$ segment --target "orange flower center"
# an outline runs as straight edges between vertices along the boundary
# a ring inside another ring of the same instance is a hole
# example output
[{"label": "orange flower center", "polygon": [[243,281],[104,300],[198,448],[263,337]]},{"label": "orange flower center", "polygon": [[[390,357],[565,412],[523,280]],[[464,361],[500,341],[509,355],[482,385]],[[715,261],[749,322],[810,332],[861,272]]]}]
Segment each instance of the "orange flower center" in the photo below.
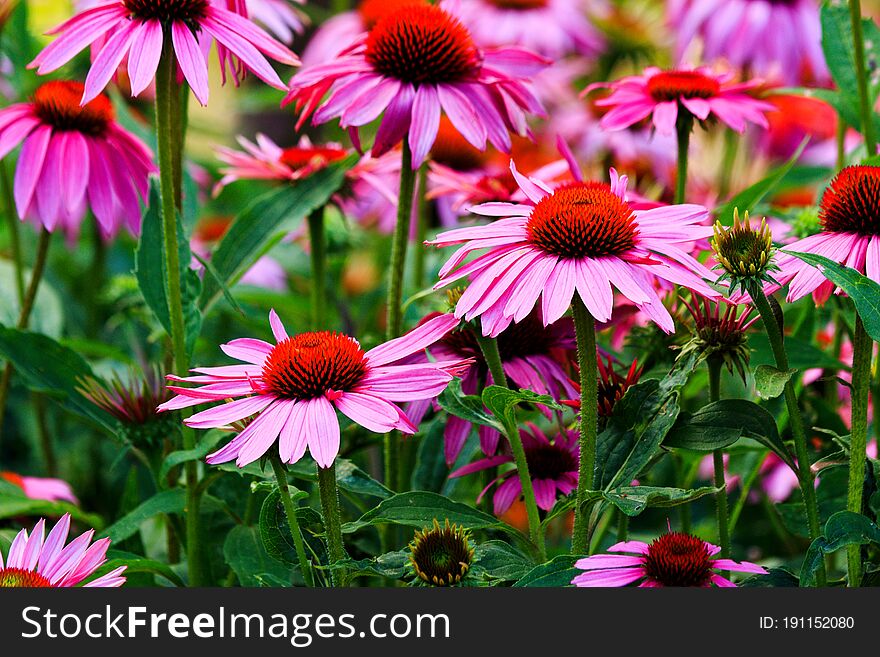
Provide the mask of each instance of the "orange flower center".
[{"label": "orange flower center", "polygon": [[294,147],[283,151],[281,158],[281,162],[295,171],[307,167],[311,167],[315,169],[322,168],[333,162],[343,159],[346,155],[346,151],[342,149],[330,147],[316,147],[312,148]]},{"label": "orange flower center", "polygon": [[324,331],[300,334],[282,341],[275,346],[264,364],[262,374],[264,391],[288,399],[305,400],[322,396],[329,390],[339,391],[350,390],[362,379],[366,372],[365,356],[356,340],[341,333]]},{"label": "orange flower center", "polygon": [[358,7],[358,12],[362,19],[367,30],[371,30],[381,19],[403,7],[417,5],[423,5],[427,4],[426,0],[363,0]]},{"label": "orange flower center", "polygon": [[698,538],[687,534],[672,532],[655,539],[650,545],[645,560],[645,566],[649,578],[669,587],[699,587],[707,584],[712,573],[710,556],[704,542]]},{"label": "orange flower center", "polygon": [[102,136],[114,118],[113,106],[107,96],[101,94],[84,106],[80,105],[84,88],[83,83],[72,81],[50,81],[37,88],[33,98],[34,111],[41,120],[59,131],[75,131],[92,136]]},{"label": "orange flower center", "polygon": [[368,36],[365,54],[367,60],[378,73],[418,86],[423,83],[434,84],[461,81],[471,76],[479,66],[479,53],[469,32],[461,22],[441,8],[431,5],[410,5],[403,7],[379,20]]},{"label": "orange flower center", "polygon": [[666,102],[681,99],[701,98],[705,99],[718,95],[720,88],[718,81],[695,71],[665,71],[652,76],[647,83],[648,92],[655,101]]},{"label": "orange flower center", "polygon": [[47,588],[52,586],[49,580],[42,575],[34,571],[17,568],[0,568],[0,588]]},{"label": "orange flower center", "polygon": [[624,253],[634,247],[638,232],[634,214],[627,204],[610,191],[607,185],[596,182],[574,182],[561,186],[537,204],[528,220],[527,229],[530,242],[546,252],[564,258],[596,258]]},{"label": "orange flower center", "polygon": [[821,202],[819,217],[823,230],[831,232],[852,232],[862,236],[880,236],[880,167],[859,165],[843,168],[825,191]]},{"label": "orange flower center", "polygon": [[209,6],[209,0],[123,0],[124,7],[130,11],[132,16],[142,20],[156,19],[166,24],[176,21],[181,21],[185,23],[192,29],[198,29],[200,21],[206,17]]}]

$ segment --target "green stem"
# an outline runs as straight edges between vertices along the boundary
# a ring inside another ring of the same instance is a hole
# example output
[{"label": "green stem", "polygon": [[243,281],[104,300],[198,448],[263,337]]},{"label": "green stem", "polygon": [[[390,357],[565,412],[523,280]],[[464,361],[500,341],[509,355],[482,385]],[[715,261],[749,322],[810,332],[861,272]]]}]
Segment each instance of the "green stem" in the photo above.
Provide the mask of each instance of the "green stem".
[{"label": "green stem", "polygon": [[[865,330],[862,320],[857,313],[853,351],[851,428],[851,438],[849,462],[849,472],[847,502],[847,511],[859,514],[863,514],[863,496],[867,440],[867,417],[870,385],[871,381],[871,363],[873,343]],[[848,587],[860,587],[862,574],[861,545],[852,545],[847,547]]]},{"label": "green stem", "polygon": [[280,496],[284,507],[289,529],[293,540],[303,578],[307,587],[313,587],[314,583],[311,565],[306,555],[303,537],[299,526],[296,507],[290,495],[284,463],[273,448],[269,459],[272,465],[279,489]]},{"label": "green stem", "polygon": [[[183,124],[181,109],[181,90],[176,81],[177,66],[170,38],[166,38],[156,77],[156,127],[160,175],[161,207],[167,294],[171,327],[170,334],[175,371],[182,375],[188,371],[189,361],[187,352],[183,308],[177,224],[177,217],[181,196],[181,163]],[[198,466],[194,460],[185,463],[186,499],[186,538],[190,586],[200,586],[204,582],[199,540],[199,517]],[[195,449],[195,436],[192,430],[183,428],[183,449],[190,450]]]},{"label": "green stem", "polygon": [[25,292],[24,281],[24,273],[18,227],[19,222],[13,196],[13,190],[6,166],[5,161],[0,161],[0,179],[4,201],[4,208],[8,226],[11,253],[14,267],[17,298],[20,307],[23,301]]},{"label": "green stem", "polygon": [[[318,465],[318,476],[319,490],[325,528],[329,559],[331,566],[345,559],[345,552],[342,534],[335,461],[329,468],[322,468]],[[333,569],[331,575],[334,585],[338,586],[345,583],[345,571]]]},{"label": "green stem", "polygon": [[589,547],[588,524],[585,506],[588,491],[592,491],[596,456],[598,424],[598,376],[594,318],[590,314],[579,295],[575,294],[572,304],[572,311],[576,335],[578,364],[580,372],[580,435],[579,439],[580,459],[574,526],[572,540],[572,554],[582,554]]},{"label": "green stem", "polygon": [[618,509],[617,511],[618,517],[617,534],[616,538],[618,542],[623,542],[628,540],[629,517],[622,511]]},{"label": "green stem", "polygon": [[722,164],[722,168],[719,174],[718,199],[723,200],[727,198],[731,188],[731,184],[732,174],[736,160],[739,140],[737,133],[731,130],[727,130],[724,134],[724,148]]},{"label": "green stem", "polygon": [[[529,524],[529,532],[530,538],[537,551],[539,558],[542,562],[546,560],[546,553],[545,540],[525,452],[518,428],[515,424],[503,421],[505,434],[509,442],[520,481]],[[508,387],[508,382],[504,370],[496,339],[483,336],[481,330],[477,330],[475,334],[495,386]]]},{"label": "green stem", "polygon": [[[804,502],[811,541],[815,540],[820,534],[819,513],[804,424],[792,380],[787,380],[784,389],[784,395],[794,442],[798,468],[797,474]],[[777,368],[785,373],[790,369],[781,328],[767,297],[760,286],[754,284],[749,291],[763,322],[774,356]],[[825,572],[823,567],[817,574],[817,581],[821,587],[825,585]]]},{"label": "green stem", "polygon": [[674,201],[675,204],[680,204],[684,202],[685,198],[688,170],[688,157],[690,136],[693,125],[693,117],[682,108],[679,108],[679,112],[678,119],[676,123],[677,143],[677,163],[676,186]]},{"label": "green stem", "polygon": [[873,112],[872,104],[868,89],[868,74],[865,61],[865,54],[862,24],[861,0],[849,0],[849,6],[854,45],[855,74],[858,86],[862,131],[867,151],[869,157],[875,155],[877,145],[874,133]]},{"label": "green stem", "polygon": [[326,257],[326,243],[324,227],[324,206],[311,213],[308,219],[308,224],[311,253],[311,273],[312,277],[311,296],[311,313],[312,329],[317,331],[325,328],[326,318],[326,275],[325,271]]},{"label": "green stem", "polygon": [[412,168],[412,157],[407,137],[403,141],[401,163],[400,186],[397,217],[392,244],[390,276],[387,303],[387,315],[386,338],[392,339],[402,335],[402,316],[403,282],[405,270],[406,253],[408,245],[416,177],[416,173]]},{"label": "green stem", "polygon": [[[717,525],[722,558],[730,558],[729,514],[723,456],[723,450],[718,449],[713,451],[714,479],[714,486],[720,490],[715,495]],[[709,372],[709,394],[710,402],[716,402],[720,400],[720,381],[722,365],[721,359],[715,356],[710,356],[707,360]]]},{"label": "green stem", "polygon": [[426,249],[424,243],[426,239],[430,209],[430,203],[426,197],[427,185],[428,163],[424,162],[420,168],[418,174],[418,184],[417,188],[419,196],[418,201],[416,233],[414,259],[414,278],[416,290],[421,290],[425,283],[425,259]]}]

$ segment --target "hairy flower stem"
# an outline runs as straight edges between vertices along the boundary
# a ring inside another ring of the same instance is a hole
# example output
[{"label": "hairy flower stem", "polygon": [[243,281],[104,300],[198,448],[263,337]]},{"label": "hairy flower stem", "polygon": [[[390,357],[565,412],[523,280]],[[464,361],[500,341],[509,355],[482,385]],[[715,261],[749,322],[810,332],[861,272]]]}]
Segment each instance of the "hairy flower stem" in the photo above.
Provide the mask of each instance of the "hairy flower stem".
[{"label": "hairy flower stem", "polygon": [[[346,556],[343,542],[335,462],[328,468],[322,468],[318,465],[318,480],[320,497],[324,521],[329,560],[331,566],[343,560]],[[334,586],[345,584],[345,570],[333,569],[331,575]]]},{"label": "hairy flower stem", "polygon": [[[720,490],[715,494],[716,512],[719,540],[721,551],[721,557],[726,558],[730,557],[729,513],[723,456],[723,450],[719,449],[713,451],[714,479],[714,486]],[[706,360],[709,371],[709,402],[716,402],[720,400],[720,381],[722,366],[722,360],[715,356],[711,356]]]},{"label": "hairy flower stem", "polygon": [[873,117],[874,113],[868,89],[868,74],[866,66],[864,40],[862,26],[861,0],[849,0],[849,4],[851,23],[854,45],[855,74],[858,86],[862,131],[868,155],[873,156],[876,152],[877,143],[874,131]]},{"label": "hairy flower stem", "polygon": [[[502,418],[498,418],[504,424],[504,432],[509,442],[522,488],[524,501],[527,513],[530,539],[534,546],[541,562],[546,561],[546,551],[545,540],[525,452],[518,428],[515,424],[506,422]],[[494,385],[508,387],[508,382],[504,370],[496,339],[483,336],[481,330],[477,330],[475,334],[493,381]]]},{"label": "hairy flower stem", "polygon": [[[811,541],[815,540],[820,534],[818,507],[804,425],[793,383],[789,379],[784,386],[784,395],[794,442],[798,468],[797,475],[804,502]],[[777,368],[786,373],[789,368],[781,327],[762,288],[756,284],[748,289],[764,325],[774,356]],[[825,571],[823,566],[817,573],[817,583],[821,586],[825,586]]]},{"label": "hairy flower stem", "polygon": [[[871,365],[873,342],[866,332],[861,317],[857,313],[853,349],[851,428],[847,506],[848,511],[859,514],[863,514],[863,496],[867,441],[867,417],[871,379]],[[849,545],[847,549],[847,579],[849,587],[859,587],[862,579],[861,545]]]},{"label": "hairy flower stem", "polygon": [[311,254],[310,252],[312,282],[311,291],[311,324],[314,331],[326,329],[326,275],[325,271],[326,259],[326,242],[324,226],[324,206],[312,212],[308,218],[308,225]]},{"label": "hairy flower stem", "polygon": [[286,515],[291,536],[293,540],[303,578],[307,587],[314,587],[314,580],[310,562],[307,557],[303,538],[298,521],[296,506],[290,495],[286,474],[285,466],[277,452],[273,449],[270,453],[270,459],[278,485],[281,499]]},{"label": "hairy flower stem", "polygon": [[5,161],[0,163],[0,180],[4,201],[4,213],[6,217],[10,243],[10,249],[15,272],[16,295],[20,308],[23,301],[25,292],[24,279],[24,273],[18,227],[19,222],[13,195],[13,190],[6,166]]},{"label": "hairy flower stem", "polygon": [[589,546],[588,516],[586,510],[587,493],[593,489],[593,482],[596,456],[598,425],[598,377],[595,332],[595,320],[590,314],[579,295],[575,294],[572,305],[572,312],[576,333],[577,353],[580,376],[580,436],[579,440],[580,458],[574,526],[572,540],[572,553],[578,555],[585,554]]},{"label": "hairy flower stem", "polygon": [[[181,89],[176,80],[177,67],[170,36],[167,34],[156,77],[156,127],[160,176],[161,206],[166,284],[171,329],[170,334],[175,371],[184,376],[189,365],[186,343],[177,224],[177,213],[180,206],[182,177],[180,155],[182,151],[183,117],[181,109]],[[186,510],[185,514],[189,583],[193,586],[203,585],[203,573],[199,539],[199,515],[198,466],[195,461],[188,461],[184,467],[186,486]],[[182,432],[184,450],[195,449],[195,436],[193,431],[185,427]]]},{"label": "hairy flower stem", "polygon": [[688,170],[688,159],[690,136],[693,126],[693,117],[687,112],[680,109],[676,124],[677,142],[677,162],[676,185],[674,200],[675,205],[684,203],[685,198]]},{"label": "hairy flower stem", "polygon": [[415,247],[413,267],[414,271],[413,275],[416,289],[421,290],[425,283],[425,259],[426,251],[424,243],[426,239],[431,208],[430,203],[426,196],[427,192],[427,185],[428,163],[426,162],[419,168],[418,175],[417,191],[418,195],[417,216]]}]

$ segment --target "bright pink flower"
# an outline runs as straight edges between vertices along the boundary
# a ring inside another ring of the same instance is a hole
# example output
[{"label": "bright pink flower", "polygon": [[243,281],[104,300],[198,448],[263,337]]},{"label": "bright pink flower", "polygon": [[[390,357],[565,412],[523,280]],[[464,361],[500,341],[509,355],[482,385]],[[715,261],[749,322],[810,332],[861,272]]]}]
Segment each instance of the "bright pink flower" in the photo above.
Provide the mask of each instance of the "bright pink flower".
[{"label": "bright pink flower", "polygon": [[89,530],[65,546],[70,526],[70,515],[65,513],[49,534],[45,536],[45,519],[40,519],[30,534],[24,528],[19,532],[11,544],[5,563],[0,554],[0,588],[10,587],[17,588],[50,587],[59,588],[81,586],[88,587],[120,587],[127,580],[122,574],[127,566],[122,566],[94,580],[86,581],[106,560],[106,553],[110,543],[109,537],[93,542],[94,530]]},{"label": "bright pink flower", "polygon": [[186,377],[168,376],[170,381],[203,384],[195,388],[168,386],[179,395],[161,406],[159,410],[173,410],[210,402],[238,398],[234,401],[199,412],[184,421],[189,426],[202,429],[222,427],[250,418],[246,427],[227,445],[207,458],[208,463],[215,464],[235,460],[240,468],[262,457],[276,442],[283,462],[294,463],[303,457],[307,447],[320,467],[330,467],[339,451],[340,431],[336,410],[372,432],[385,433],[396,429],[406,433],[415,433],[417,429],[396,403],[435,398],[469,362],[462,360],[399,365],[393,363],[423,350],[446,334],[458,321],[451,315],[442,315],[405,335],[364,352],[356,340],[340,333],[328,331],[305,333],[290,337],[273,309],[268,316],[276,345],[256,339],[242,338],[220,346],[224,353],[247,364],[193,369],[197,376]]},{"label": "bright pink flower", "polygon": [[719,587],[734,587],[735,584],[714,570],[729,571],[757,574],[768,574],[765,569],[754,563],[712,558],[722,549],[691,535],[675,532],[670,532],[659,537],[650,544],[639,541],[630,541],[618,543],[608,548],[608,552],[624,554],[608,554],[594,555],[577,561],[575,567],[587,571],[573,578],[572,583],[578,587],[622,587],[640,581],[639,587],[709,587],[713,584]]},{"label": "bright pink flower", "polygon": [[604,38],[587,17],[590,0],[461,0],[460,18],[469,28],[478,44],[492,47],[512,45],[521,46],[554,60],[574,54],[594,57],[601,52],[605,44]]},{"label": "bright pink flower", "polygon": [[[880,167],[858,165],[844,168],[836,176],[826,190],[821,201],[819,215],[822,232],[797,241],[787,246],[785,250],[820,255],[858,271],[880,284]],[[781,253],[775,262],[781,270],[774,276],[781,284],[790,283],[786,300],[791,302],[811,293],[817,304],[825,303],[835,289],[834,284],[827,280],[822,272],[792,255]],[[779,287],[771,284],[766,288],[771,291]]]},{"label": "bright pink flower", "polygon": [[12,472],[0,472],[0,478],[20,488],[28,498],[41,500],[56,501],[65,501],[75,504],[79,504],[77,499],[68,483],[60,479],[22,476]]},{"label": "bright pink flower", "polygon": [[764,112],[775,110],[771,104],[757,99],[747,93],[762,84],[757,80],[732,84],[733,73],[716,74],[706,67],[664,71],[655,67],[648,67],[642,75],[626,77],[611,83],[599,83],[589,86],[586,91],[606,87],[612,90],[610,95],[595,101],[595,106],[612,108],[601,118],[601,126],[607,130],[620,130],[639,123],[650,116],[657,131],[664,135],[674,134],[679,112],[688,112],[701,122],[713,116],[737,132],[744,132],[747,121],[766,128],[768,124]]},{"label": "bright pink flower", "polygon": [[760,75],[778,79],[785,84],[796,85],[811,81],[827,82],[829,77],[822,49],[818,2],[814,0],[668,0],[667,15],[676,38],[678,58],[682,57],[689,46],[698,38],[703,42],[703,60],[723,59],[740,69],[749,68]]},{"label": "bright pink flower", "polygon": [[143,0],[107,0],[97,6],[82,12],[49,32],[60,36],[40,53],[29,66],[42,75],[58,69],[86,47],[96,42],[101,43],[86,79],[82,102],[86,103],[98,96],[115,74],[121,62],[127,57],[132,96],[137,96],[153,82],[166,39],[172,39],[174,53],[181,71],[202,106],[207,104],[209,93],[207,56],[212,40],[216,40],[224,75],[228,64],[237,81],[245,68],[270,85],[280,89],[286,88],[265,57],[293,66],[300,64],[298,58],[289,50],[243,16],[207,0],[166,0],[162,2]]},{"label": "bright pink flower", "polygon": [[[470,321],[479,315],[485,335],[496,336],[513,322],[520,322],[533,310],[540,296],[544,324],[554,323],[569,309],[576,291],[596,321],[605,322],[611,319],[613,303],[612,284],[667,332],[674,330],[672,318],[656,292],[654,282],[658,279],[679,284],[714,298],[719,295],[702,280],[715,278],[711,272],[685,251],[693,242],[711,235],[711,227],[699,225],[708,218],[708,209],[695,205],[679,205],[635,211],[627,202],[627,179],[611,169],[611,184],[577,181],[554,189],[540,180],[522,176],[511,162],[511,171],[528,200],[524,204],[489,203],[474,207],[471,212],[490,217],[504,217],[488,225],[457,229],[443,233],[427,244],[442,246],[462,244],[440,271],[439,288],[469,276],[470,284],[457,303],[455,314]],[[481,249],[487,252],[464,265],[467,256]]]},{"label": "bright pink flower", "polygon": [[[226,5],[229,9],[262,25],[284,43],[290,44],[294,39],[296,35],[302,34],[308,21],[308,17],[301,11],[292,7],[288,0],[214,0],[216,4]],[[301,5],[305,4],[305,0],[292,0],[297,4]]]},{"label": "bright pink flower", "polygon": [[[552,441],[535,425],[529,424],[528,429],[520,431],[529,471],[538,507],[546,511],[552,510],[558,495],[567,495],[577,488],[579,455],[578,432],[573,430],[556,434]],[[493,485],[499,484],[493,496],[493,510],[496,515],[503,515],[522,494],[522,485],[515,468],[504,472],[489,484],[479,495],[477,503]],[[515,461],[510,452],[482,459],[458,469],[449,475],[452,479]]]},{"label": "bright pink flower", "polygon": [[383,115],[372,149],[373,155],[378,157],[398,144],[407,134],[412,153],[412,164],[415,169],[425,160],[436,138],[442,110],[468,142],[481,150],[487,141],[508,152],[511,145],[509,131],[523,135],[528,132],[527,115],[543,113],[540,103],[529,88],[528,79],[549,63],[537,55],[520,48],[478,49],[468,31],[457,18],[440,7],[431,5],[407,5],[384,17],[352,46],[333,61],[304,69],[293,77],[285,103],[294,102],[302,111],[300,125],[311,115],[316,125],[339,117],[341,127],[349,129],[356,141],[358,129]]},{"label": "bright pink flower", "polygon": [[36,220],[51,232],[60,227],[68,236],[70,242],[75,240],[87,209],[91,209],[105,238],[112,238],[124,222],[133,235],[139,235],[141,212],[139,197],[146,201],[149,188],[149,174],[155,171],[150,150],[138,139],[116,123],[112,104],[106,96],[100,94],[84,106],[80,106],[83,84],[71,81],[50,81],[38,87],[31,102],[16,104],[0,110],[0,158],[5,157],[19,142],[23,144],[15,172],[14,197],[20,217]]}]

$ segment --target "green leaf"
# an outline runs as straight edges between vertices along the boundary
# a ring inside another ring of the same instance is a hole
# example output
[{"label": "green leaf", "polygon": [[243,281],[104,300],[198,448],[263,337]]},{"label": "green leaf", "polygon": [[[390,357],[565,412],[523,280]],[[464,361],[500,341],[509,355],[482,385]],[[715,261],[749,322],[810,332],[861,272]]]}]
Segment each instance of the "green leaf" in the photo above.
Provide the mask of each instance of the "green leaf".
[{"label": "green leaf", "polygon": [[865,545],[871,543],[880,544],[880,528],[865,516],[848,511],[839,511],[830,517],[826,523],[823,535],[816,538],[809,547],[800,571],[800,585],[804,587],[816,586],[816,573],[823,562],[825,555],[832,553],[843,547],[851,545]]},{"label": "green leaf", "polygon": [[784,588],[799,587],[799,578],[788,570],[784,568],[769,568],[767,575],[754,575],[736,584],[740,588]]},{"label": "green leaf", "polygon": [[196,448],[189,450],[180,450],[172,452],[165,457],[160,470],[159,479],[164,481],[171,469],[187,462],[197,460],[202,460],[216,445],[224,436],[220,431],[209,432],[206,437],[202,440]]},{"label": "green leaf", "polygon": [[512,586],[517,587],[557,587],[570,586],[572,579],[583,571],[574,567],[575,562],[584,557],[569,555],[560,555],[548,562],[540,565],[531,570]]},{"label": "green leaf", "polygon": [[763,399],[772,399],[779,396],[783,393],[785,386],[799,370],[791,369],[784,371],[769,365],[759,365],[754,372],[756,391],[759,397]]},{"label": "green leaf", "polygon": [[44,335],[0,327],[0,354],[11,362],[29,389],[44,393],[53,398],[66,409],[97,424],[111,434],[115,436],[117,423],[113,417],[93,404],[77,390],[83,379],[95,376],[90,366],[75,352]]},{"label": "green leaf", "polygon": [[[384,499],[391,497],[394,493],[382,484],[371,477],[357,466],[354,462],[348,459],[338,458],[335,460],[337,485],[342,489],[360,495],[367,495]],[[296,463],[288,466],[288,471],[291,476],[305,481],[317,481],[317,466],[313,461],[301,460]]]},{"label": "green leaf", "polygon": [[626,486],[603,492],[603,498],[612,504],[628,516],[636,516],[649,507],[657,507],[662,508],[675,506],[691,502],[707,495],[714,494],[722,490],[712,487],[703,487],[689,490],[675,488],[646,486]]},{"label": "green leaf", "polygon": [[471,423],[493,428],[500,433],[504,430],[500,422],[485,410],[482,399],[476,395],[466,395],[461,391],[461,379],[454,378],[438,398],[438,402],[441,408],[450,414],[463,419]]},{"label": "green leaf", "polygon": [[304,217],[326,204],[332,195],[344,185],[346,172],[357,162],[359,156],[353,155],[344,160],[329,166],[297,182],[274,189],[256,199],[237,217],[210,258],[217,276],[206,279],[200,302],[202,309],[206,312],[214,304],[221,294],[221,286],[231,287],[263,254],[284,236],[299,226]]},{"label": "green leaf", "polygon": [[100,516],[88,513],[67,502],[53,502],[45,500],[38,500],[16,495],[11,496],[1,495],[0,500],[0,519],[4,519],[20,517],[57,517],[69,512],[72,518],[92,528],[100,529],[104,523]]},{"label": "green leaf", "polygon": [[108,537],[115,543],[130,537],[138,531],[142,523],[160,514],[168,514],[181,513],[185,508],[185,491],[179,488],[161,492],[148,499],[131,512],[119,519],[112,525],[104,530],[100,535]]},{"label": "green leaf", "polygon": [[[843,465],[822,467],[818,475],[818,485],[816,491],[820,522],[826,522],[834,513],[846,507],[848,480],[848,468]],[[793,533],[805,537],[809,536],[809,529],[807,525],[805,509],[800,495],[796,493],[791,497],[792,501],[775,505],[786,528]]]},{"label": "green leaf", "polygon": [[439,493],[448,477],[449,468],[446,464],[444,446],[445,441],[444,432],[446,424],[442,418],[437,418],[431,425],[427,433],[419,441],[415,464],[412,475],[412,489],[429,491]]},{"label": "green leaf", "polygon": [[476,545],[475,550],[475,561],[484,572],[492,578],[502,581],[517,581],[526,576],[534,567],[532,560],[518,549],[503,541],[493,540]]},{"label": "green leaf", "polygon": [[[164,329],[170,336],[171,324],[167,294],[167,268],[165,263],[164,244],[160,197],[157,181],[152,181],[149,206],[143,217],[141,234],[136,254],[136,276],[144,299],[157,318]],[[191,353],[201,329],[202,315],[197,303],[202,287],[201,278],[190,266],[192,256],[188,240],[178,213],[177,220],[179,271],[181,286],[187,351]]]},{"label": "green leaf", "polygon": [[416,491],[397,494],[385,500],[362,516],[359,520],[343,524],[343,533],[352,533],[366,526],[387,523],[407,526],[421,529],[432,525],[434,518],[441,522],[447,520],[451,523],[470,529],[505,528],[504,524],[494,517],[465,504],[450,499],[435,493],[424,491]]},{"label": "green leaf", "polygon": [[332,564],[331,568],[344,568],[350,576],[377,576],[396,580],[404,577],[409,570],[410,553],[407,549],[383,554],[373,558],[358,560],[347,559]]},{"label": "green leaf", "polygon": [[798,258],[820,270],[826,278],[844,291],[852,299],[861,318],[867,333],[875,341],[880,341],[880,284],[861,274],[856,270],[836,263],[826,257],[811,253],[802,253],[784,250],[784,252]]},{"label": "green leaf", "polygon": [[[259,535],[266,554],[277,561],[299,568],[299,561],[291,534],[285,510],[281,501],[279,490],[276,486],[272,492],[264,499],[259,516]],[[314,512],[309,507],[297,507],[297,519],[300,524],[300,530],[304,532],[304,525],[313,520],[309,514]],[[308,497],[306,493],[293,487],[289,487],[294,504],[299,500]]]},{"label": "green leaf", "polygon": [[[60,297],[55,289],[48,280],[41,280],[28,323],[29,330],[47,335],[57,339],[61,335],[64,323],[64,313]],[[17,294],[12,292],[15,288],[15,268],[10,261],[0,258],[0,287],[4,292],[0,297],[0,325],[11,326],[17,326],[20,310]],[[26,287],[31,275],[31,270],[24,270],[24,282]]]},{"label": "green leaf", "polygon": [[[818,368],[838,370],[845,370],[849,369],[827,351],[818,348],[810,343],[787,335],[785,339],[785,345],[790,367],[802,371],[813,368]],[[768,338],[764,332],[756,332],[749,335],[749,346],[753,352],[751,362],[757,365],[761,364],[774,365],[775,359]]]},{"label": "green leaf", "polygon": [[238,525],[232,528],[225,540],[223,547],[223,553],[226,562],[235,573],[241,585],[247,587],[274,586],[278,580],[289,586],[292,571],[288,566],[270,557],[264,548],[257,527],[250,527]]},{"label": "green leaf", "polygon": [[125,575],[137,573],[146,573],[161,576],[178,587],[184,587],[185,583],[167,564],[131,553],[115,550],[110,550],[107,555],[108,561],[97,571],[96,576],[101,576],[123,565],[127,566]]},{"label": "green leaf", "polygon": [[540,395],[528,389],[513,390],[501,386],[493,385],[485,388],[482,394],[482,402],[492,413],[495,417],[500,419],[503,425],[516,426],[516,415],[515,410],[517,405],[525,403],[540,405],[555,410],[563,410],[563,407],[559,404],[549,395]]}]

